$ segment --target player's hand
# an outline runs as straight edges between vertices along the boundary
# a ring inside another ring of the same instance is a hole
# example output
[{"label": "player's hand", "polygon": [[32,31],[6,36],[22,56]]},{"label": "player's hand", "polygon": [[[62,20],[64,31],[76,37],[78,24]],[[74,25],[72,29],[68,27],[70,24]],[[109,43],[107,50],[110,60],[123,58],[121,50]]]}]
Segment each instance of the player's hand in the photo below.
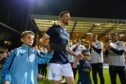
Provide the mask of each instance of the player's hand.
[{"label": "player's hand", "polygon": [[89,45],[92,49],[93,46],[92,41],[91,43],[90,41]]},{"label": "player's hand", "polygon": [[38,46],[35,46],[34,48],[35,50],[39,50]]},{"label": "player's hand", "polygon": [[108,47],[109,49],[113,47],[109,44]]},{"label": "player's hand", "polygon": [[4,81],[4,84],[10,84],[10,81]]},{"label": "player's hand", "polygon": [[77,68],[77,65],[74,61],[72,66],[73,68]]},{"label": "player's hand", "polygon": [[78,54],[77,57],[78,60],[83,59],[84,56],[82,54]]},{"label": "player's hand", "polygon": [[49,52],[53,51],[52,50],[50,47],[49,43],[48,45],[43,46],[47,49],[48,53]]}]

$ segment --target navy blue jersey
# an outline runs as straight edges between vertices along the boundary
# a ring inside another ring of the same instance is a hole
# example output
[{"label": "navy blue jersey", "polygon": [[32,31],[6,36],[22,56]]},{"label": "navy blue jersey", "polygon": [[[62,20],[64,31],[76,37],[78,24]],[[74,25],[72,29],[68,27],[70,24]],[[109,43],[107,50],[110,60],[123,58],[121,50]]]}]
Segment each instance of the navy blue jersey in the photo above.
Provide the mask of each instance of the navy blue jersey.
[{"label": "navy blue jersey", "polygon": [[76,84],[91,84],[90,73],[91,67],[89,61],[80,60],[77,66],[78,68],[78,76],[79,74],[78,83]]},{"label": "navy blue jersey", "polygon": [[78,68],[79,78],[83,78],[84,75],[89,74],[90,75],[91,66],[90,65],[89,61],[80,60],[78,65],[77,66]]},{"label": "navy blue jersey", "polygon": [[46,33],[48,35],[49,35],[50,38],[49,39],[51,49],[55,50],[54,51],[54,54],[52,60],[51,58],[50,63],[55,63],[64,64],[69,62],[68,59],[68,54],[66,50],[66,46],[68,45],[68,41],[70,37],[68,32],[62,27],[59,25],[52,25],[54,26],[50,27]]}]

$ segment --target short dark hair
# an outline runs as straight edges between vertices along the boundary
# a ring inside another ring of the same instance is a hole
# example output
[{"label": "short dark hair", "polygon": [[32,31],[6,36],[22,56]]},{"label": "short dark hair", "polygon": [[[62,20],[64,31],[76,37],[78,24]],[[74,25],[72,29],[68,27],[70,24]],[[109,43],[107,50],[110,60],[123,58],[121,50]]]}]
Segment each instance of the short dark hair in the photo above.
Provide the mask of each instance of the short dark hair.
[{"label": "short dark hair", "polygon": [[59,15],[59,18],[61,18],[64,14],[69,13],[71,13],[69,11],[65,10],[66,11],[62,11]]},{"label": "short dark hair", "polygon": [[21,38],[23,38],[28,34],[30,34],[34,36],[36,35],[31,31],[24,31],[23,33],[22,31]]}]

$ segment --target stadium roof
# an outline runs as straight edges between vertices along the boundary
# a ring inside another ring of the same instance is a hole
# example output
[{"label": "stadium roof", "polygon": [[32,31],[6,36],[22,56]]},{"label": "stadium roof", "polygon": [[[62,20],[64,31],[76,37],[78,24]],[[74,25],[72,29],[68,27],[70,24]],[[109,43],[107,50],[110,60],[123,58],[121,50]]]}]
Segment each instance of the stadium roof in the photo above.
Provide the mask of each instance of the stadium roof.
[{"label": "stadium roof", "polygon": [[[88,35],[85,34],[94,33],[98,34],[102,37],[109,33],[126,33],[126,20],[118,19],[109,19],[95,18],[77,17],[73,17],[70,19],[72,19],[70,23],[67,27],[68,32],[72,35],[70,36],[74,36],[76,38],[79,34],[79,38],[84,38]],[[58,21],[58,16],[42,15],[32,15],[32,17],[35,21],[38,27],[41,32],[45,32],[51,25],[56,24],[60,24],[60,21]]]}]

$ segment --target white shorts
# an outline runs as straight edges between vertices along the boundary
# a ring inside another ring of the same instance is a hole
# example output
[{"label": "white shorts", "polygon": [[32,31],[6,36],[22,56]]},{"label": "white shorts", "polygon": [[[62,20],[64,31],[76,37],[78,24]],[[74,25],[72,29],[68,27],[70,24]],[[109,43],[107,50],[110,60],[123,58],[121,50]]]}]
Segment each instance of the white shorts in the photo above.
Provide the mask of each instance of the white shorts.
[{"label": "white shorts", "polygon": [[49,63],[48,74],[48,79],[51,80],[61,80],[61,78],[62,76],[67,77],[73,77],[73,73],[72,68],[70,63],[64,64],[63,64]]}]

